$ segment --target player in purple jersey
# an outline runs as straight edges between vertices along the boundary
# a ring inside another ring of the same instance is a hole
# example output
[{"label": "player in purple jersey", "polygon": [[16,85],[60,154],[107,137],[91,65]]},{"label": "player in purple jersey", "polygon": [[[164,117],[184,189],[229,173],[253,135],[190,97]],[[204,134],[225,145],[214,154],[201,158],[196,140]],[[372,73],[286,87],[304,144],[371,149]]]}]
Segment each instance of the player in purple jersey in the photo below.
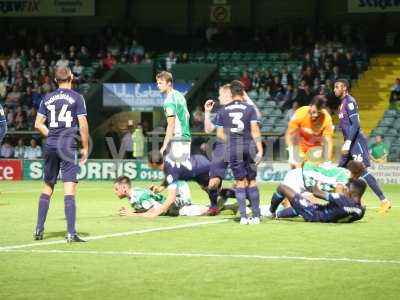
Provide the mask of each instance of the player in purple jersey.
[{"label": "player in purple jersey", "polygon": [[8,129],[6,119],[6,117],[2,106],[0,104],[0,146],[6,134]]},{"label": "player in purple jersey", "polygon": [[[256,182],[257,169],[256,165],[261,161],[263,154],[263,150],[260,131],[258,124],[258,117],[254,107],[244,102],[244,87],[241,82],[236,80],[230,83],[230,88],[232,96],[232,101],[223,107],[216,115],[217,138],[224,143],[226,158],[232,170],[236,183],[235,193],[239,206],[241,219],[240,224],[260,224],[259,191]],[[246,197],[250,201],[252,208],[253,218],[248,221],[246,213]],[[254,139],[256,150],[252,142]]]},{"label": "player in purple jersey", "polygon": [[[352,160],[363,162],[366,167],[370,166],[369,154],[367,141],[361,129],[357,103],[353,97],[349,94],[349,82],[345,79],[340,79],[335,82],[334,93],[341,101],[339,113],[340,127],[342,131],[345,141],[342,147],[342,156],[338,166],[342,167],[346,167],[349,161]],[[386,198],[376,179],[366,170],[361,176],[367,183],[378,197],[380,200],[379,212],[387,212],[391,207],[391,203]]]},{"label": "player in purple jersey", "polygon": [[204,155],[193,155],[187,160],[181,163],[178,163],[168,158],[164,159],[160,152],[161,151],[154,150],[148,154],[148,162],[151,168],[162,171],[165,175],[165,179],[162,186],[153,186],[150,188],[153,192],[158,193],[162,192],[166,188],[168,192],[166,201],[158,208],[145,213],[136,214],[133,216],[150,217],[155,217],[166,213],[171,206],[176,201],[177,187],[178,181],[194,181],[198,183],[202,189],[208,193],[211,203],[215,202],[218,195],[210,194],[208,190],[210,162]]},{"label": "player in purple jersey", "polygon": [[[366,182],[362,179],[356,179],[349,182],[349,188],[342,193],[332,193],[322,192],[318,187],[314,187],[313,194],[316,197],[328,201],[328,204],[316,204],[308,200],[298,193],[286,185],[282,184],[278,187],[278,191],[288,199],[292,207],[298,215],[301,215],[305,221],[312,222],[350,223],[362,219],[367,208],[362,204],[361,200],[366,188]],[[274,215],[278,207],[282,201],[271,201],[271,211]]]},{"label": "player in purple jersey", "polygon": [[89,136],[85,102],[83,96],[72,90],[73,75],[71,71],[68,67],[58,67],[55,72],[55,80],[58,85],[58,89],[53,92],[46,95],[40,104],[35,123],[35,127],[43,136],[47,138],[44,159],[44,185],[39,200],[37,224],[34,239],[39,240],[43,239],[44,226],[49,206],[50,201],[60,170],[62,179],[64,183],[64,200],[65,214],[67,222],[67,233],[66,238],[67,242],[85,242],[77,234],[75,228],[76,213],[75,196],[78,181],[77,178],[79,170],[78,153],[78,145],[77,141],[79,133],[82,146],[80,163],[82,164],[87,160],[88,154],[88,142]]},{"label": "player in purple jersey", "polygon": [[[217,140],[213,146],[212,158],[210,170],[210,179],[208,188],[210,193],[217,193],[224,198],[229,198],[234,197],[234,194],[224,194],[221,190],[222,180],[224,179],[226,170],[228,166],[228,162],[225,158],[225,147],[223,142]],[[214,107],[215,103],[213,100],[207,100],[204,106],[205,114],[204,123],[205,133],[212,133],[217,127],[213,124],[216,122],[216,118],[212,121],[210,117],[210,113]],[[226,84],[221,86],[219,90],[219,95],[218,99],[221,106],[226,105],[232,101],[232,97],[230,89],[230,84]],[[256,106],[252,100],[248,96],[244,91],[244,100],[255,108],[258,118],[261,114]],[[212,206],[209,211],[209,215],[218,214],[218,210]],[[230,192],[232,190],[228,189],[224,191]]]}]

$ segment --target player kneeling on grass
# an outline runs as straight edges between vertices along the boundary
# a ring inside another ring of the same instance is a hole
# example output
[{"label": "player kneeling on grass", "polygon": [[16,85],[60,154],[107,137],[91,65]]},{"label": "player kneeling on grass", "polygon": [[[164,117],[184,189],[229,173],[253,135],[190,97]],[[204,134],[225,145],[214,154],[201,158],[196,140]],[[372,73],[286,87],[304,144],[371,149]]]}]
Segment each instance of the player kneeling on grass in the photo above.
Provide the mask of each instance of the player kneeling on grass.
[{"label": "player kneeling on grass", "polygon": [[[128,198],[133,210],[125,207],[121,208],[119,212],[120,216],[152,216],[166,201],[166,197],[159,193],[154,193],[149,189],[137,187],[133,187],[130,179],[126,176],[120,176],[115,180],[114,189],[116,196],[121,199]],[[192,204],[190,190],[188,184],[184,181],[178,181],[176,185],[177,187],[177,191],[175,200],[169,207],[166,212],[160,215],[173,216],[198,216],[205,215],[208,209],[207,206]]]},{"label": "player kneeling on grass", "polygon": [[[361,200],[366,188],[366,182],[362,179],[352,179],[349,183],[347,188],[341,193],[330,193],[322,191],[317,185],[314,186],[313,191],[313,195],[318,198],[328,201],[328,204],[316,204],[310,201],[286,185],[282,184],[278,187],[278,192],[285,196],[289,201],[292,207],[298,214],[302,216],[305,221],[312,222],[321,222],[350,223],[362,219],[367,208],[362,204]],[[271,200],[271,211],[274,215],[278,207],[282,200]]]}]

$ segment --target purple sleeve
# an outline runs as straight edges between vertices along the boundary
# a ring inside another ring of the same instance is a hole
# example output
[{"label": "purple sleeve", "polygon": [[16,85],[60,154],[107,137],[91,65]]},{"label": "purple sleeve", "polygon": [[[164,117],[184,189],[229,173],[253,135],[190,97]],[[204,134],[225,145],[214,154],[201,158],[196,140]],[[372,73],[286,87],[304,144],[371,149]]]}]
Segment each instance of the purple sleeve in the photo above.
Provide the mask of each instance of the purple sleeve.
[{"label": "purple sleeve", "polygon": [[77,116],[86,116],[87,114],[85,101],[83,97],[84,96],[82,96],[78,98],[77,105]]},{"label": "purple sleeve", "polygon": [[353,141],[357,134],[360,128],[359,116],[357,106],[355,102],[354,101],[350,101],[346,104],[346,108],[349,117],[350,125],[349,132],[349,136],[347,137],[349,140]]},{"label": "purple sleeve", "polygon": [[37,113],[47,118],[47,111],[46,107],[44,103],[45,103],[45,97],[40,103]]},{"label": "purple sleeve", "polygon": [[218,111],[216,116],[214,120],[214,125],[217,127],[223,127],[223,122],[222,111],[220,111],[222,110]]}]

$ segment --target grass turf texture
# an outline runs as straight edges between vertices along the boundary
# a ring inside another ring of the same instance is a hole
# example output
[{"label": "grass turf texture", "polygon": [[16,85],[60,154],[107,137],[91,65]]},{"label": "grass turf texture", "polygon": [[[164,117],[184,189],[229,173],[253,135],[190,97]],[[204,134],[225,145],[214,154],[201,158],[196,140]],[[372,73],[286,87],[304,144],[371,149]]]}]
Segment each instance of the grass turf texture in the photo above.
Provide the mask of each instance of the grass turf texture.
[{"label": "grass turf texture", "polygon": [[[78,230],[82,236],[93,236],[153,228],[161,228],[207,221],[227,220],[223,223],[95,240],[82,244],[59,244],[22,248],[23,252],[0,252],[0,299],[248,299],[398,299],[400,292],[400,263],[373,262],[302,260],[283,257],[317,257],[400,261],[400,232],[399,225],[400,209],[395,207],[387,215],[379,215],[376,209],[370,208],[362,221],[351,224],[316,224],[303,222],[300,218],[290,221],[263,220],[259,226],[240,226],[231,214],[214,217],[161,217],[153,220],[118,217],[117,212],[121,206],[128,206],[127,200],[118,200],[113,194],[111,182],[80,182],[78,189]],[[37,182],[0,182],[0,247],[33,243],[32,236],[36,220],[37,202],[41,184]],[[50,206],[44,240],[37,243],[62,240],[65,234],[65,225],[61,185],[58,185]],[[195,185],[191,185],[194,203],[207,203],[207,196]],[[387,185],[384,189],[388,197],[396,204],[400,191],[399,186]],[[266,203],[276,185],[261,184],[262,205]],[[378,201],[369,189],[365,198],[369,206],[377,207]],[[220,254],[223,256],[166,256],[165,253],[208,254]],[[160,253],[160,256],[147,256],[139,253]],[[50,253],[45,250],[60,250],[65,252]],[[254,255],[277,257],[258,258]],[[135,182],[139,187],[146,183]],[[37,249],[44,252],[29,252]]]}]

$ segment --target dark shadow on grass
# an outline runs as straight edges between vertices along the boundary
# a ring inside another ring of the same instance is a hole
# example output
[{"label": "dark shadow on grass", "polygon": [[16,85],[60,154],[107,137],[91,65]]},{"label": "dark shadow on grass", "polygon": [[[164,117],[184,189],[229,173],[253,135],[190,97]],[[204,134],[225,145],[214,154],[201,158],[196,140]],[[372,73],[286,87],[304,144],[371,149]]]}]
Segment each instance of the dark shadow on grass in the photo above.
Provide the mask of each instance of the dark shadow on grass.
[{"label": "dark shadow on grass", "polygon": [[[65,238],[66,234],[66,231],[59,231],[55,232],[45,232],[44,235],[44,240],[54,238]],[[89,236],[90,234],[91,233],[83,232],[78,232],[79,235],[83,237],[85,236]]]}]

